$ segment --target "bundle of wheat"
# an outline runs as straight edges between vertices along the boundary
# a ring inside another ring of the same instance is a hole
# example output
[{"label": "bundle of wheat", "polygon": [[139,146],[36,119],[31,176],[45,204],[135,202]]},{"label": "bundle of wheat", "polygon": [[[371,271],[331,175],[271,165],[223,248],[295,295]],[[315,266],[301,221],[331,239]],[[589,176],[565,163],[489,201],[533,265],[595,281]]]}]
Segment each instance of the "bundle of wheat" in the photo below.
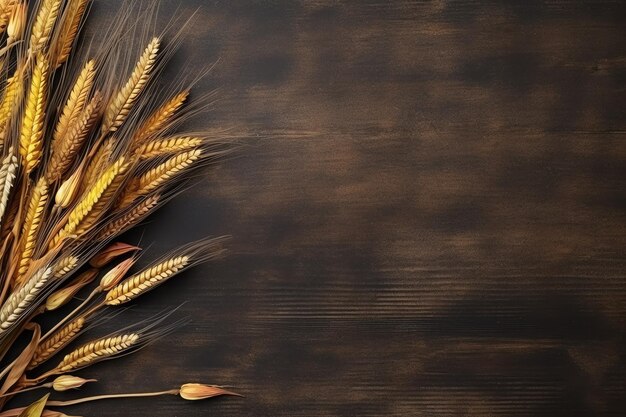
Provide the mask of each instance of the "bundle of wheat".
[{"label": "bundle of wheat", "polygon": [[[99,311],[129,302],[198,263],[214,259],[223,252],[223,238],[205,239],[175,250],[141,270],[131,273],[139,248],[113,240],[142,220],[179,192],[181,183],[193,170],[215,160],[225,153],[227,143],[215,133],[195,134],[177,132],[186,116],[198,113],[206,103],[188,104],[192,83],[176,82],[169,95],[155,87],[154,79],[158,77],[174,46],[163,47],[164,34],[147,37],[145,19],[130,19],[130,6],[121,12],[99,48],[90,47],[83,53],[75,46],[89,8],[89,0],[41,0],[28,4],[23,0],[0,0],[0,41],[6,45],[0,52],[0,239],[0,359],[7,363],[0,373],[0,416],[60,416],[64,414],[46,409],[107,398],[176,394],[188,400],[235,394],[218,386],[189,383],[160,392],[103,395],[62,402],[49,400],[47,394],[29,407],[4,410],[6,402],[23,392],[39,389],[62,391],[93,381],[69,375],[101,360],[113,358],[138,349],[173,329],[160,317],[141,325],[121,328],[118,333],[94,339],[74,348],[69,346],[97,320]],[[81,290],[91,285],[102,275],[83,302],[66,312],[61,320],[42,333],[40,316],[63,307]],[[66,348],[71,349],[47,371],[38,370]],[[17,339],[31,338],[25,349],[14,348]],[[134,52],[128,45],[137,45],[143,39],[146,46]],[[178,43],[180,31],[171,35],[172,45]],[[150,17],[154,8],[135,12]],[[113,268],[102,270],[117,259],[121,259]]]}]

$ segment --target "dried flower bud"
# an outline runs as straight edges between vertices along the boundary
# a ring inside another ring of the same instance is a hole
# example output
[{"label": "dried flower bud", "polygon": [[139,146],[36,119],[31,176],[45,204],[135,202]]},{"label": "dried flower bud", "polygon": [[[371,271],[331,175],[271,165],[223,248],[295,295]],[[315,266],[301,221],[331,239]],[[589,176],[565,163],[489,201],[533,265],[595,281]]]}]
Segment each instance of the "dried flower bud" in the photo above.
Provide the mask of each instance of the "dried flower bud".
[{"label": "dried flower bud", "polygon": [[7,28],[8,40],[8,45],[21,39],[24,33],[25,28],[26,24],[27,12],[27,6],[25,2],[20,2],[14,6],[11,14]]},{"label": "dried flower bud", "polygon": [[121,262],[106,273],[102,278],[100,283],[100,287],[103,291],[107,291],[116,286],[122,279],[128,271],[133,265],[137,260],[134,258],[129,258]]},{"label": "dried flower bud", "polygon": [[63,181],[58,190],[55,196],[55,201],[56,205],[62,208],[68,207],[74,200],[80,188],[82,176],[82,169],[78,168],[70,177]]},{"label": "dried flower bud", "polygon": [[99,272],[97,269],[89,269],[78,276],[70,285],[55,292],[48,297],[45,304],[46,310],[51,311],[59,308],[68,302],[84,287],[95,279]]},{"label": "dried flower bud", "polygon": [[223,395],[227,395],[240,396],[239,394],[225,390],[217,386],[207,385],[195,383],[188,383],[183,385],[182,385],[179,391],[179,395],[184,399],[189,400],[200,400]]},{"label": "dried flower bud", "polygon": [[94,379],[84,379],[79,377],[68,375],[63,375],[56,378],[52,383],[52,388],[56,391],[64,391],[81,387],[85,383],[97,381]]},{"label": "dried flower bud", "polygon": [[110,262],[115,258],[130,252],[141,250],[141,248],[124,243],[121,242],[117,242],[110,245],[104,249],[92,258],[89,263],[95,268],[101,268]]}]

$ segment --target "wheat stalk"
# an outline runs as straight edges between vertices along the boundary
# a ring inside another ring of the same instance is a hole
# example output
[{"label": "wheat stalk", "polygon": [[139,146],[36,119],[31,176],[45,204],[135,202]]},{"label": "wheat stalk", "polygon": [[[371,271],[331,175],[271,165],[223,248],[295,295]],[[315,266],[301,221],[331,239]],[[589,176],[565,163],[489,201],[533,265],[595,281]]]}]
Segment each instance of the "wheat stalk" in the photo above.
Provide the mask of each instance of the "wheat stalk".
[{"label": "wheat stalk", "polygon": [[45,286],[49,279],[51,274],[51,268],[41,268],[21,287],[16,290],[5,302],[0,310],[0,334],[4,332],[12,326],[17,321],[21,318],[24,311],[30,307],[37,296]]},{"label": "wheat stalk", "polygon": [[83,317],[79,317],[58,330],[52,335],[41,343],[39,344],[27,369],[33,369],[46,361],[53,356],[73,340],[82,330],[85,324],[85,320]]},{"label": "wheat stalk", "polygon": [[128,81],[112,99],[105,113],[102,128],[103,133],[117,130],[127,118],[131,108],[148,81],[153,68],[156,62],[160,44],[159,38],[153,38],[144,51],[134,69]]},{"label": "wheat stalk", "polygon": [[140,337],[137,333],[129,333],[111,337],[107,337],[90,342],[76,349],[65,356],[55,369],[60,373],[65,373],[86,367],[94,363],[114,356],[124,352],[134,346],[138,341]]},{"label": "wheat stalk", "polygon": [[45,56],[41,54],[37,56],[37,60],[32,77],[20,133],[20,153],[25,161],[25,169],[27,173],[31,172],[40,161],[43,148],[43,130],[45,114],[44,112],[47,90],[48,61]]}]

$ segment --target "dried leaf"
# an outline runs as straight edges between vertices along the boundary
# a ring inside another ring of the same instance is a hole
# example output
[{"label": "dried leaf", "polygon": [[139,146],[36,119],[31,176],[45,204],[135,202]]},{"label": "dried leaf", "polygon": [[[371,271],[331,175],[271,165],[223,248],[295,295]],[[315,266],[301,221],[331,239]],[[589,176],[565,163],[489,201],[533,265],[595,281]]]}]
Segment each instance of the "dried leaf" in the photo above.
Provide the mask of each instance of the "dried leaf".
[{"label": "dried leaf", "polygon": [[110,262],[115,258],[124,254],[135,251],[142,250],[139,247],[120,242],[117,242],[110,245],[97,254],[91,259],[90,264],[92,266],[95,268],[101,268]]},{"label": "dried leaf", "polygon": [[4,394],[21,378],[30,362],[37,348],[41,335],[40,327],[38,324],[30,323],[24,327],[31,330],[34,332],[31,340],[16,360],[9,373],[0,391],[1,394]]},{"label": "dried leaf", "polygon": [[49,396],[49,394],[47,394],[37,401],[27,407],[20,413],[18,417],[41,417],[46,403]]}]

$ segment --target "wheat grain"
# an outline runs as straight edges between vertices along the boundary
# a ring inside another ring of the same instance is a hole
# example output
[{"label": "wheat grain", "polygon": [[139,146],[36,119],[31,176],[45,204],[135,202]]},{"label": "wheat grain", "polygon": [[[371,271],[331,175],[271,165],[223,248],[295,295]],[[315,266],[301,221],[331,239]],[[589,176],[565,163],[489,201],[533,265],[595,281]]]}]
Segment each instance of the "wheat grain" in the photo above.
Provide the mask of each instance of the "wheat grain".
[{"label": "wheat grain", "polygon": [[58,330],[47,339],[44,340],[37,348],[30,363],[27,368],[29,370],[34,368],[45,362],[73,340],[82,330],[85,324],[85,318],[79,317]]},{"label": "wheat grain", "polygon": [[130,333],[111,337],[103,338],[86,344],[78,348],[65,356],[63,360],[57,365],[56,370],[63,373],[72,371],[83,368],[103,359],[109,358],[124,352],[132,347],[136,344],[140,337],[137,333]]},{"label": "wheat grain", "polygon": [[189,136],[182,136],[180,137],[174,137],[150,141],[141,146],[136,149],[135,154],[139,156],[142,159],[148,159],[164,155],[185,151],[196,148],[203,144],[203,139]]},{"label": "wheat grain", "polygon": [[21,281],[21,277],[26,273],[30,265],[42,219],[48,199],[48,195],[49,187],[44,177],[41,177],[33,189],[27,209],[22,231],[21,253],[19,258],[18,267],[18,280]]},{"label": "wheat grain", "polygon": [[37,296],[45,286],[51,275],[51,268],[41,268],[21,287],[14,291],[5,302],[0,310],[0,333],[4,332],[22,317],[23,312],[30,307]]},{"label": "wheat grain", "polygon": [[58,16],[61,4],[61,0],[42,0],[31,32],[30,45],[31,53],[39,51],[47,44]]},{"label": "wheat grain", "polygon": [[161,131],[164,129],[187,99],[189,95],[189,91],[183,91],[172,98],[154,112],[137,130],[133,139],[135,146],[140,145],[144,140]]},{"label": "wheat grain", "polygon": [[24,160],[24,167],[27,173],[31,172],[39,162],[41,158],[43,147],[43,128],[45,116],[44,110],[47,91],[48,61],[46,57],[40,54],[37,58],[26,103],[20,135],[20,153]]},{"label": "wheat grain", "polygon": [[105,303],[108,305],[118,305],[129,301],[150,290],[175,275],[188,265],[190,264],[190,257],[187,255],[172,258],[159,263],[145,270],[126,279],[108,292],[105,297]]},{"label": "wheat grain", "polygon": [[112,99],[105,113],[102,128],[103,133],[115,131],[121,126],[126,119],[134,103],[148,81],[153,68],[156,62],[160,44],[160,40],[155,37],[147,46],[140,58],[127,82]]},{"label": "wheat grain", "polygon": [[51,68],[57,68],[61,65],[68,59],[82,19],[87,7],[89,0],[74,0],[69,2],[65,12],[63,18],[59,31],[59,36],[56,40],[54,51],[51,54],[54,60],[54,64]]},{"label": "wheat grain", "polygon": [[2,162],[2,166],[0,168],[0,223],[3,218],[5,213],[13,184],[15,180],[18,163],[16,156],[13,153],[13,148],[9,148],[9,153]]}]

